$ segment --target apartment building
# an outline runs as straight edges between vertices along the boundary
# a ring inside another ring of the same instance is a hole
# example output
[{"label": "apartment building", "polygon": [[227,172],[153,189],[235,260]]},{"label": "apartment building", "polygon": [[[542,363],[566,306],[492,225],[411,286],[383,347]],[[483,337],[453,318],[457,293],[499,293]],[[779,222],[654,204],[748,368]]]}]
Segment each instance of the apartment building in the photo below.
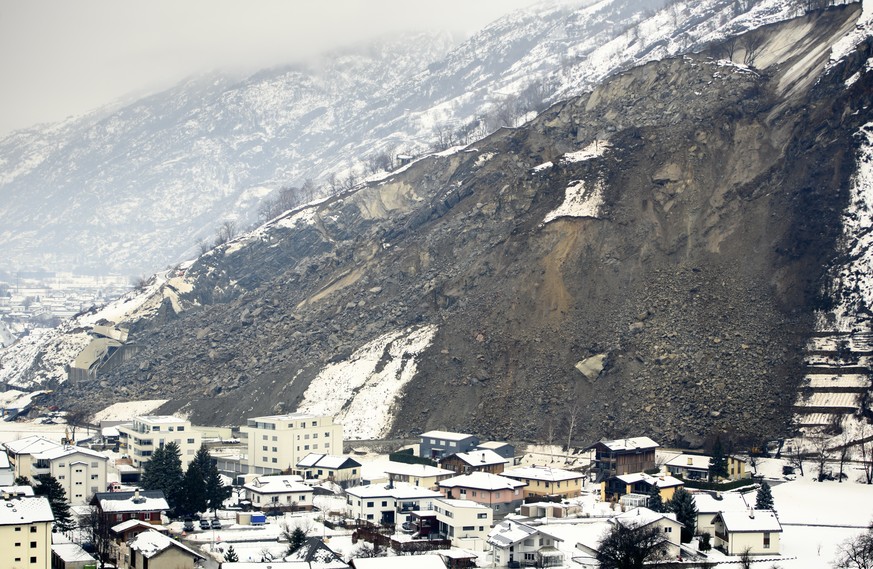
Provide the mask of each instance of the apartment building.
[{"label": "apartment building", "polygon": [[201,436],[199,432],[193,429],[189,421],[173,416],[150,415],[135,417],[133,423],[116,426],[119,433],[119,446],[120,452],[127,454],[135,468],[141,469],[144,464],[148,462],[156,449],[163,447],[171,442],[176,442],[181,452],[181,460],[183,469],[187,469],[187,465],[194,457],[201,444]]},{"label": "apartment building", "polygon": [[14,495],[4,492],[0,501],[0,542],[3,546],[3,552],[0,556],[0,569],[15,569],[24,567],[38,569],[49,569],[51,561],[51,531],[54,518],[47,498],[42,496],[34,496]]},{"label": "apartment building", "polygon": [[342,425],[334,422],[332,416],[301,413],[249,418],[246,425],[240,429],[248,451],[245,460],[249,474],[271,474],[294,468],[302,458],[312,453],[337,454],[342,453],[343,439]]},{"label": "apartment building", "polygon": [[108,456],[96,451],[84,447],[70,446],[60,446],[32,455],[31,477],[35,477],[41,474],[49,474],[55,478],[65,490],[67,498],[71,505],[83,505],[88,503],[94,494],[105,491],[107,487],[107,472]]}]

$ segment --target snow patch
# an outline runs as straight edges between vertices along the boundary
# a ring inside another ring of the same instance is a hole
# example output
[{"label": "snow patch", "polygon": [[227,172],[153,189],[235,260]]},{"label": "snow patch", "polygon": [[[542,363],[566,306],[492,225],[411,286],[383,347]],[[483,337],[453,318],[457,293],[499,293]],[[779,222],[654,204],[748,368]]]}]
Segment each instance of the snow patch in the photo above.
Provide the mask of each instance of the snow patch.
[{"label": "snow patch", "polygon": [[168,401],[163,399],[156,399],[154,400],[140,400],[115,403],[94,414],[92,418],[93,423],[98,424],[102,421],[122,421],[133,420],[133,417],[147,415]]},{"label": "snow patch", "polygon": [[480,155],[477,159],[475,163],[475,167],[480,167],[490,160],[496,155],[492,152],[487,152]]},{"label": "snow patch", "polygon": [[347,360],[329,364],[310,382],[298,411],[310,413],[333,415],[344,427],[344,436],[348,439],[374,439],[386,435],[392,426],[396,400],[405,386],[414,376],[417,370],[417,356],[430,345],[437,331],[435,324],[416,328],[409,328],[385,334],[356,350]]},{"label": "snow patch", "polygon": [[552,167],[553,166],[553,162],[549,161],[546,162],[538,165],[533,168],[532,169],[533,172],[540,172],[548,169]]},{"label": "snow patch", "polygon": [[587,146],[580,150],[564,154],[561,158],[561,162],[573,163],[585,161],[602,156],[606,150],[612,146],[606,140],[595,140]]},{"label": "snow patch", "polygon": [[862,12],[857,21],[854,29],[832,45],[830,60],[829,58],[828,68],[833,67],[835,64],[848,55],[862,42],[873,34],[873,4],[869,0],[862,2]]},{"label": "snow patch", "polygon": [[603,202],[603,186],[600,180],[588,188],[583,180],[571,183],[565,190],[565,198],[562,204],[557,208],[546,215],[541,225],[544,225],[560,217],[582,217],[599,218],[599,212]]}]

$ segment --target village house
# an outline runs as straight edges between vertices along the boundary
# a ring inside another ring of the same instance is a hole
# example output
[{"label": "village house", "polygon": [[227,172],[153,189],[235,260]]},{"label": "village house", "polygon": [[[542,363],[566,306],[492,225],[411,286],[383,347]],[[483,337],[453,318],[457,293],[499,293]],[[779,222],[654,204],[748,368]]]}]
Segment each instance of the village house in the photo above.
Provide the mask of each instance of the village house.
[{"label": "village house", "polygon": [[244,485],[245,495],[254,508],[263,510],[280,508],[294,510],[311,510],[313,506],[313,488],[303,483],[303,479],[297,475],[279,475],[277,476],[263,476],[256,478],[251,482]]},{"label": "village house", "polygon": [[559,567],[563,565],[564,556],[555,545],[563,540],[532,526],[513,520],[507,519],[497,524],[488,535],[488,543],[492,545],[495,565],[498,567],[519,566],[548,567]]},{"label": "village house", "polygon": [[199,432],[192,428],[190,421],[173,416],[148,415],[135,417],[132,423],[121,424],[116,427],[119,433],[119,451],[128,456],[134,468],[141,470],[144,464],[149,462],[154,451],[172,442],[178,445],[180,452],[183,471],[187,467],[201,445],[201,436]]},{"label": "village house", "polygon": [[501,456],[492,450],[484,449],[474,449],[473,451],[456,453],[445,456],[439,460],[440,467],[450,470],[458,474],[467,474],[477,471],[498,474],[504,471],[505,467],[509,460]]},{"label": "village house", "polygon": [[194,569],[197,563],[207,558],[178,541],[157,531],[147,531],[139,534],[129,542],[122,545],[122,553],[119,559],[119,569]]},{"label": "village house", "polygon": [[439,483],[439,490],[446,498],[468,500],[487,506],[493,510],[495,516],[503,516],[513,511],[523,502],[525,482],[486,472],[474,472],[446,479]]},{"label": "village house", "polygon": [[721,550],[728,555],[737,555],[747,552],[752,555],[778,555],[780,551],[780,536],[783,530],[781,524],[773,511],[750,509],[744,512],[720,512],[713,518],[714,534],[713,547]]},{"label": "village house", "polygon": [[108,455],[84,447],[72,446],[56,446],[55,448],[46,450],[32,455],[31,470],[31,478],[35,479],[37,475],[48,474],[54,477],[64,489],[70,505],[83,505],[88,503],[94,494],[104,490],[107,484],[107,475]]},{"label": "village house", "polygon": [[[298,567],[301,569],[348,569],[349,565],[344,562],[340,556],[325,544],[323,540],[317,537],[309,537],[298,550],[284,558],[289,562],[298,562],[291,567]],[[236,564],[223,563],[220,569],[231,569]],[[270,563],[271,569],[281,569],[281,563]]]},{"label": "village house", "polygon": [[310,453],[302,458],[296,465],[294,473],[306,480],[326,480],[343,485],[356,482],[361,479],[361,463],[347,456],[340,456],[325,454]]},{"label": "village house", "polygon": [[452,546],[474,551],[485,551],[487,535],[492,526],[492,511],[484,505],[467,500],[440,499],[434,499],[432,509],[411,511],[403,528],[411,528],[413,539],[440,540],[449,540]]},{"label": "village house", "polygon": [[480,442],[477,436],[468,434],[434,430],[426,432],[420,435],[419,456],[432,459],[437,460],[449,454],[460,452],[467,452],[473,450]]},{"label": "village house", "polygon": [[[686,480],[710,480],[709,472],[711,457],[706,455],[690,454],[681,454],[666,462],[664,466],[671,475],[680,477]],[[727,479],[732,480],[737,480],[750,477],[750,473],[746,469],[746,462],[744,458],[733,456],[726,456],[728,474]]]},{"label": "village house", "polygon": [[[395,557],[385,557],[363,558],[351,559],[350,566],[354,569],[410,569],[410,557],[406,556],[397,556]],[[446,569],[446,564],[442,556],[436,553],[431,554],[417,555],[413,558],[415,569]]]},{"label": "village house", "polygon": [[155,525],[161,524],[161,514],[170,509],[164,494],[162,490],[136,490],[132,492],[106,492],[96,493],[91,500],[90,504],[97,507],[98,514],[103,517],[109,528],[121,522],[133,519],[148,522]]},{"label": "village house", "polygon": [[380,525],[394,525],[398,519],[398,514],[405,514],[417,510],[428,510],[432,509],[433,500],[441,497],[440,493],[422,487],[406,484],[387,485],[383,484],[373,484],[353,487],[346,490],[348,504],[352,518]]},{"label": "village house", "polygon": [[630,474],[613,476],[601,482],[601,501],[619,500],[623,504],[631,507],[644,506],[648,505],[648,501],[652,486],[658,487],[662,501],[666,502],[672,498],[676,490],[684,486],[684,481],[668,475],[653,476],[642,472]]},{"label": "village house", "polygon": [[424,488],[433,489],[437,488],[439,482],[455,475],[455,472],[442,468],[421,464],[411,464],[392,461],[382,469],[388,477],[390,483],[403,483]]},{"label": "village house", "polygon": [[515,459],[516,451],[515,446],[507,442],[501,441],[487,441],[477,445],[474,450],[490,450],[495,452],[500,456],[511,462]]},{"label": "village house", "polygon": [[33,435],[9,442],[3,444],[6,454],[12,465],[14,474],[14,478],[23,477],[30,478],[32,474],[33,455],[60,447],[58,443],[37,435]]},{"label": "village house", "polygon": [[582,512],[582,507],[577,503],[549,502],[533,502],[519,505],[519,515],[531,518],[565,518]]},{"label": "village house", "polygon": [[565,499],[577,497],[580,495],[585,475],[581,473],[543,466],[534,466],[530,467],[516,468],[505,471],[500,475],[526,483],[523,492],[524,498],[531,496],[557,496]]},{"label": "village house", "polygon": [[714,521],[716,514],[723,512],[748,512],[750,506],[747,502],[744,495],[738,492],[730,492],[714,494],[702,492],[692,494],[697,511],[696,526],[696,535],[708,533],[713,537],[715,530]]},{"label": "village house", "polygon": [[3,546],[3,552],[0,558],[0,567],[4,568],[32,567],[47,568],[51,560],[51,538],[54,519],[48,499],[43,496],[29,496],[4,493],[0,499],[0,542]]},{"label": "village house", "polygon": [[82,548],[79,544],[69,542],[67,543],[53,543],[51,546],[51,569],[83,569],[96,567],[98,564],[95,558]]},{"label": "village house", "polygon": [[659,445],[648,437],[635,437],[613,440],[602,440],[584,449],[588,451],[595,451],[592,460],[592,472],[596,473],[596,482],[601,482],[606,479],[614,476],[654,470],[656,467],[655,452]]},{"label": "village house", "polygon": [[343,446],[343,428],[341,424],[335,423],[332,416],[300,413],[249,418],[240,431],[246,450],[246,455],[243,462],[249,474],[274,474],[293,469],[302,458],[312,453],[341,453]]},{"label": "village house", "polygon": [[680,555],[682,523],[678,522],[674,513],[658,513],[644,507],[638,507],[627,511],[611,519],[610,523],[619,524],[627,528],[639,528],[656,527],[660,533],[664,535],[669,543],[666,555],[670,558],[675,558]]}]

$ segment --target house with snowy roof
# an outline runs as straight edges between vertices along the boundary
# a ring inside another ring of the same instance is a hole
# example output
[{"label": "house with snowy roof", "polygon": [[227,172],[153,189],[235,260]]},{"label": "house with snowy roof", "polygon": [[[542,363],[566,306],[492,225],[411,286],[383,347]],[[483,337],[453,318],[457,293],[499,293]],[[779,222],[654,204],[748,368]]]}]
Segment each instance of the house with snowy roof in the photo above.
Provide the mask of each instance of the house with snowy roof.
[{"label": "house with snowy roof", "polygon": [[592,459],[592,472],[596,473],[598,482],[612,476],[642,472],[656,468],[655,452],[659,445],[649,437],[633,437],[613,440],[601,440],[586,448],[585,451],[593,451],[594,455]]},{"label": "house with snowy roof", "polygon": [[526,483],[523,492],[525,498],[532,496],[558,496],[565,499],[576,497],[580,495],[585,475],[579,472],[571,471],[544,466],[535,466],[516,468],[505,471],[500,475]]},{"label": "house with snowy roof", "polygon": [[493,510],[495,516],[502,516],[512,512],[523,502],[523,490],[527,482],[485,472],[474,472],[446,479],[439,483],[439,491],[448,499],[466,499],[487,506]]},{"label": "house with snowy roof", "polygon": [[254,508],[265,510],[270,509],[311,510],[313,506],[313,499],[314,493],[311,487],[303,483],[302,477],[295,475],[284,475],[280,476],[263,476],[256,478],[251,482],[243,486],[247,498]]},{"label": "house with snowy roof", "polygon": [[103,490],[107,487],[107,474],[108,456],[100,452],[83,447],[75,446],[57,446],[32,455],[31,470],[31,478],[44,474],[48,474],[54,477],[62,486],[71,505],[83,505],[88,503],[94,494]]},{"label": "house with snowy roof", "polygon": [[[711,457],[706,455],[692,454],[681,454],[674,457],[665,463],[665,467],[671,475],[680,477],[686,480],[709,480],[709,472]],[[751,475],[746,469],[746,460],[736,456],[726,456],[728,476],[728,480],[737,480],[747,478]]]},{"label": "house with snowy roof", "polygon": [[104,519],[110,527],[124,521],[134,519],[151,523],[156,525],[161,523],[161,515],[170,508],[162,490],[136,490],[132,492],[105,492],[95,493],[89,504],[96,506],[98,512]]},{"label": "house with snowy roof", "polygon": [[15,477],[13,467],[6,453],[0,453],[0,487],[13,485]]},{"label": "house with snowy roof", "polygon": [[13,467],[14,477],[31,477],[33,455],[62,446],[59,443],[38,435],[33,435],[13,441],[3,443],[6,454]]},{"label": "house with snowy roof", "polygon": [[669,558],[679,557],[681,545],[681,529],[683,525],[678,522],[674,513],[659,513],[644,507],[636,507],[610,519],[611,524],[619,524],[629,529],[638,528],[646,528],[653,527],[658,529],[659,533],[663,534],[669,544],[666,551]]},{"label": "house with snowy roof", "polygon": [[423,488],[436,489],[439,482],[455,475],[455,471],[423,464],[412,464],[392,461],[382,468],[382,469],[388,477],[390,483],[401,483],[419,486]]},{"label": "house with snowy roof", "polygon": [[463,452],[455,453],[445,456],[439,460],[440,467],[453,471],[458,474],[466,474],[477,471],[485,472],[496,474],[503,472],[509,460],[496,453],[495,451],[487,449],[475,449],[469,452]]},{"label": "house with snowy roof", "polygon": [[441,556],[435,553],[433,554],[417,555],[413,557],[406,556],[384,557],[365,558],[351,559],[350,564],[353,569],[409,569],[412,564],[417,569],[446,569],[446,565]]},{"label": "house with snowy roof", "polygon": [[[3,546],[2,558],[8,567],[48,567],[51,560],[51,538],[54,519],[48,499],[43,496],[29,496],[4,493],[0,499],[0,542]],[[22,547],[13,547],[17,543],[21,543]]]},{"label": "house with snowy roof", "polygon": [[697,492],[692,495],[697,511],[696,532],[699,536],[706,532],[713,536],[715,532],[714,521],[716,514],[723,512],[747,512],[751,506],[741,492],[729,492],[713,494],[705,492]]},{"label": "house with snowy roof", "polygon": [[507,519],[499,523],[489,532],[487,540],[492,547],[495,565],[499,567],[516,566],[559,567],[563,565],[564,555],[557,547],[557,543],[564,541],[540,529],[511,519]]},{"label": "house with snowy roof", "polygon": [[[343,561],[341,557],[326,545],[320,538],[314,537],[309,537],[296,551],[285,557],[285,561],[298,561],[305,562],[308,569],[348,569],[349,565]],[[222,569],[226,568],[229,564],[223,564]]]},{"label": "house with snowy roof", "polygon": [[310,453],[297,462],[294,473],[306,480],[328,480],[342,485],[361,480],[361,463],[350,457],[315,453]]},{"label": "house with snowy roof", "polygon": [[347,498],[347,503],[350,509],[352,518],[380,525],[392,525],[397,523],[398,515],[408,513],[417,510],[427,510],[432,509],[434,499],[441,497],[440,493],[423,487],[406,484],[372,484],[353,487],[346,490]]},{"label": "house with snowy roof", "polygon": [[516,450],[514,445],[504,441],[486,441],[476,446],[475,450],[492,450],[502,457],[510,461],[511,461],[515,458]]},{"label": "house with snowy roof", "polygon": [[671,500],[675,491],[684,486],[684,482],[672,476],[666,475],[653,476],[642,472],[613,476],[601,482],[601,501],[620,500],[624,504],[633,507],[648,505],[649,495],[653,486],[657,487],[663,501]]},{"label": "house with snowy roof", "polygon": [[98,565],[96,559],[78,544],[74,543],[55,543],[51,545],[51,565],[52,569],[84,569],[87,567],[95,567]]},{"label": "house with snowy roof", "polygon": [[433,430],[420,434],[419,456],[432,459],[437,460],[449,454],[460,452],[467,452],[474,449],[480,442],[479,438],[470,434]]},{"label": "house with snowy roof", "polygon": [[119,569],[194,569],[195,564],[207,558],[178,541],[157,531],[147,531],[139,534],[129,542],[122,545],[121,554],[118,565]]},{"label": "house with snowy roof", "polygon": [[738,555],[747,551],[752,555],[778,555],[780,551],[780,537],[783,530],[781,524],[773,511],[749,509],[743,512],[720,512],[713,517],[714,533],[713,546],[729,555]]}]

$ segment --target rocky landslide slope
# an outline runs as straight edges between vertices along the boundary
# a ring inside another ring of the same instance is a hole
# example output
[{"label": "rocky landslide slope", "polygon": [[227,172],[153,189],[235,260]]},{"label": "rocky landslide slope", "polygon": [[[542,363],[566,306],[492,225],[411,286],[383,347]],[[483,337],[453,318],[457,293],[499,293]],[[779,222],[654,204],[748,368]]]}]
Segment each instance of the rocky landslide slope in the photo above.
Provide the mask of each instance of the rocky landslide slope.
[{"label": "rocky landslide slope", "polygon": [[362,437],[440,428],[467,430],[495,437],[540,437],[566,431],[570,421],[579,440],[646,432],[664,441],[696,442],[718,429],[749,439],[786,430],[800,374],[803,347],[814,326],[813,311],[828,301],[820,295],[825,268],[833,259],[856,156],[852,132],[870,120],[873,91],[869,38],[840,62],[827,66],[831,45],[855,26],[860,5],[849,5],[759,29],[754,69],[702,54],[654,62],[613,77],[588,94],[555,105],[521,128],[502,130],[470,146],[422,159],[385,179],[285,215],[203,257],[167,285],[174,293],[160,311],[129,324],[140,351],[134,360],[94,384],[62,384],[54,396],[59,403],[101,407],[117,399],[172,397],[162,411],[185,411],[197,423],[238,424],[243,417],[302,408],[337,413],[347,424],[347,435]]}]

